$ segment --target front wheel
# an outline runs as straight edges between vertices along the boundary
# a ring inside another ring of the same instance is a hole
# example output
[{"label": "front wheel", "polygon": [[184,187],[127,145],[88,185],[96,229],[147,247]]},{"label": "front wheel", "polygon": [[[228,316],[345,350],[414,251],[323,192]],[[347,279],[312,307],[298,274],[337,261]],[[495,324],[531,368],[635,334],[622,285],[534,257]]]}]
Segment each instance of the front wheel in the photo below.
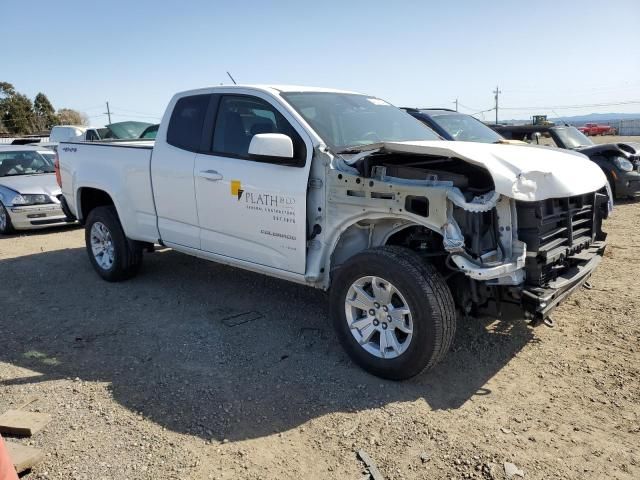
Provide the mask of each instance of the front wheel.
[{"label": "front wheel", "polygon": [[6,235],[12,233],[13,229],[10,216],[8,212],[2,203],[0,203],[0,234]]},{"label": "front wheel", "polygon": [[363,368],[373,374],[387,379],[400,380],[412,377],[432,367],[446,355],[453,340],[456,324],[455,306],[450,290],[440,273],[413,251],[404,248],[390,246],[371,249],[354,256],[337,270],[331,289],[331,315],[339,340],[352,359]]},{"label": "front wheel", "polygon": [[85,239],[88,256],[96,272],[105,280],[112,282],[125,280],[134,276],[138,271],[142,262],[142,248],[139,243],[128,239],[125,235],[114,207],[110,206],[96,208],[89,213],[85,227]]}]

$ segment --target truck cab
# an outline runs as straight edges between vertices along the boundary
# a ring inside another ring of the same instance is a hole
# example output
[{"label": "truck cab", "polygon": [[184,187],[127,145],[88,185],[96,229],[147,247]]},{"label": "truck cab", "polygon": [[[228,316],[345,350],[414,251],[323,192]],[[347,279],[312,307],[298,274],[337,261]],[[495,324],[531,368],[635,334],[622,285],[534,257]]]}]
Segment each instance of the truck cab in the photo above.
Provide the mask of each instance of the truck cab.
[{"label": "truck cab", "polygon": [[467,314],[484,307],[517,304],[522,316],[535,324],[548,321],[551,310],[587,280],[602,258],[606,236],[600,227],[607,205],[606,180],[599,168],[579,154],[518,146],[444,141],[415,118],[377,97],[339,90],[291,86],[222,86],[177,93],[169,103],[154,141],[62,142],[57,167],[67,210],[85,225],[87,252],[95,271],[108,282],[131,279],[142,266],[143,253],[158,243],[187,254],[330,291],[330,315],[339,340],[354,361],[375,375],[395,379],[409,378],[434,365],[447,353],[455,332],[456,307]]}]

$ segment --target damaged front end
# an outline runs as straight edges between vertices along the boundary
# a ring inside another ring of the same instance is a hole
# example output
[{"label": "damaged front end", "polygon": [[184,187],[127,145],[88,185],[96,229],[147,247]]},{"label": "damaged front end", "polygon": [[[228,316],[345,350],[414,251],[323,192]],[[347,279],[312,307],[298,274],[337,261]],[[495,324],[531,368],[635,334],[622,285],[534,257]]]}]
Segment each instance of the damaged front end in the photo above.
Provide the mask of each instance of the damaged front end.
[{"label": "damaged front end", "polygon": [[[527,318],[540,322],[545,320],[553,309],[576,288],[584,284],[600,261],[604,252],[606,235],[601,230],[602,218],[606,217],[608,198],[603,187],[597,191],[541,200],[536,198],[536,190],[544,189],[545,172],[533,171],[528,176],[521,173],[514,175],[508,196],[503,181],[499,192],[489,169],[452,156],[411,152],[403,144],[400,150],[384,145],[334,163],[334,181],[330,181],[329,201],[344,215],[350,205],[358,210],[393,214],[404,229],[408,221],[425,227],[422,231],[407,229],[384,240],[421,251],[442,271],[460,308],[467,313],[486,306],[496,306],[499,313],[503,303],[516,304]],[[440,246],[433,242],[434,234],[441,237]],[[369,234],[369,248],[374,234]]]}]

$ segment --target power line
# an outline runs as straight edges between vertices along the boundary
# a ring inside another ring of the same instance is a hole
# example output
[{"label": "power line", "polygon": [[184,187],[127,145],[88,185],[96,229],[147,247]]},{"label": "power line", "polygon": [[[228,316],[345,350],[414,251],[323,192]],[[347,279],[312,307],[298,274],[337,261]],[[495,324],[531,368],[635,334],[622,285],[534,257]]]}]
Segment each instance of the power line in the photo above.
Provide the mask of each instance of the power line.
[{"label": "power line", "polygon": [[459,106],[464,108],[468,110],[474,111],[481,110],[477,108],[476,108],[463,104],[460,102],[458,102],[458,104]]},{"label": "power line", "polygon": [[475,115],[492,111],[496,108],[495,107],[491,107],[491,108],[471,113],[468,115]]},{"label": "power line", "polygon": [[138,114],[148,116],[159,117],[162,116],[156,113],[144,112],[133,110],[122,108],[117,106],[113,106],[115,110],[121,111],[129,113]]},{"label": "power line", "polygon": [[579,104],[569,105],[536,106],[507,107],[502,107],[503,109],[510,110],[525,110],[548,109],[548,110],[555,109],[592,108],[599,107],[612,106],[629,105],[640,104],[640,100],[628,100],[630,101],[625,101],[606,103]]}]

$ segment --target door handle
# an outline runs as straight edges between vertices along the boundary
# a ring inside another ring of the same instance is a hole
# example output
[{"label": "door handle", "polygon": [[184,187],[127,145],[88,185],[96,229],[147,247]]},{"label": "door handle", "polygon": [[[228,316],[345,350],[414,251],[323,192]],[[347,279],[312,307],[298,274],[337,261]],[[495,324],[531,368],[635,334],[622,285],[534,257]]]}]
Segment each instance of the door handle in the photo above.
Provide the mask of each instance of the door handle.
[{"label": "door handle", "polygon": [[210,181],[218,181],[222,179],[223,179],[223,175],[218,172],[214,170],[205,170],[199,172],[199,176],[206,179]]}]

